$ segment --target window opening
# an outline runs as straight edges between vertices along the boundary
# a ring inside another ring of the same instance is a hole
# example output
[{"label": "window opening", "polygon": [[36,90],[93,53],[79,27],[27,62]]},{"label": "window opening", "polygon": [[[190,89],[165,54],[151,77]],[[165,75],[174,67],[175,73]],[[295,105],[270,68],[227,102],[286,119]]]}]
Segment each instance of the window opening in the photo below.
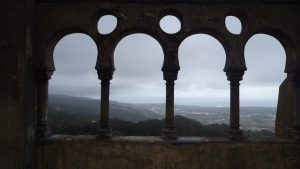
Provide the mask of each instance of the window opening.
[{"label": "window opening", "polygon": [[[273,37],[265,34],[257,34],[250,38],[245,47],[245,56],[247,68],[248,70],[245,72],[244,79],[241,83],[241,112],[240,116],[241,120],[241,128],[246,131],[245,134],[248,137],[273,137],[274,135],[275,121],[277,102],[279,87],[286,77],[284,72],[285,60],[285,51],[279,41]],[[260,134],[254,134],[260,132]]]},{"label": "window opening", "polygon": [[182,43],[179,48],[179,62],[181,68],[179,72],[175,87],[175,112],[177,119],[175,122],[175,126],[179,135],[194,136],[217,136],[222,137],[227,134],[229,119],[229,83],[226,79],[226,76],[223,70],[225,64],[226,56],[224,49],[220,42],[210,35],[204,34],[197,34],[187,37]]},{"label": "window opening", "polygon": [[56,70],[53,74],[52,78],[49,82],[49,122],[53,133],[60,134],[92,134],[96,133],[97,122],[99,119],[99,111],[100,85],[95,67],[97,56],[97,47],[93,40],[88,35],[77,33],[64,36],[56,45],[53,53]]},{"label": "window opening", "polygon": [[225,24],[228,31],[233,34],[238,35],[240,34],[242,30],[242,26],[241,22],[237,17],[233,16],[227,16],[225,19]]},{"label": "window opening", "polygon": [[163,51],[160,45],[155,39],[150,36],[145,34],[138,33],[129,35],[122,39],[118,44],[114,53],[115,69],[114,77],[111,83],[111,91],[110,89],[111,99],[118,102],[111,102],[110,110],[111,126],[115,135],[152,135],[160,136],[164,122],[162,119],[165,115],[164,109],[165,103],[165,82],[163,79],[163,74],[161,70],[164,56]]},{"label": "window opening", "polygon": [[181,23],[179,19],[177,17],[170,15],[166,15],[168,16],[165,16],[160,20],[159,25],[160,23],[160,28],[166,33],[170,34],[174,34],[180,31],[181,27]]},{"label": "window opening", "polygon": [[98,29],[99,33],[104,35],[112,33],[116,28],[118,23],[118,21],[116,17],[112,15],[105,15],[101,17],[98,22]]}]

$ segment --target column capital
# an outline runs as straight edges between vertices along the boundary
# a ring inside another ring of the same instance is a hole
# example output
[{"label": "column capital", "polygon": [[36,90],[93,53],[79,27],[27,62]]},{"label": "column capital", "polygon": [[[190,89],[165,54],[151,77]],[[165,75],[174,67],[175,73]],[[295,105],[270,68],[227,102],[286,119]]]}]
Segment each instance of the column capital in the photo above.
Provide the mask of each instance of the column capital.
[{"label": "column capital", "polygon": [[114,68],[108,67],[110,68],[101,68],[97,69],[98,79],[102,81],[108,81],[112,80],[114,71]]},{"label": "column capital", "polygon": [[298,86],[299,85],[300,87],[300,72],[289,72],[287,75],[288,79],[292,82]]},{"label": "column capital", "polygon": [[164,80],[169,81],[173,81],[177,80],[178,72],[180,68],[178,67],[180,66],[167,66],[169,67],[163,66],[162,70],[163,72],[163,76]]},{"label": "column capital", "polygon": [[243,79],[244,71],[228,71],[230,72],[226,72],[227,80],[231,81],[232,82],[238,82],[242,80]]},{"label": "column capital", "polygon": [[53,71],[55,70],[36,70],[36,76],[38,80],[50,80],[53,74]]},{"label": "column capital", "polygon": [[164,80],[169,81],[173,81],[177,80],[178,72],[179,71],[164,71],[163,74]]}]

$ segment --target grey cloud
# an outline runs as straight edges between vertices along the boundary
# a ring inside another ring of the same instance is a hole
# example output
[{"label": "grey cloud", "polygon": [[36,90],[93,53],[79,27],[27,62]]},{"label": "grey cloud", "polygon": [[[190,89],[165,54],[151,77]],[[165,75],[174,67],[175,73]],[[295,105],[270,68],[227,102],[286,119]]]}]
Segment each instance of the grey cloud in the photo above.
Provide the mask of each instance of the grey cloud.
[{"label": "grey cloud", "polygon": [[91,72],[95,72],[95,68],[97,56],[97,50],[96,46],[94,42],[91,38],[86,35],[82,34],[73,34],[63,38],[56,46],[54,50],[54,59],[56,70],[55,74],[63,75],[68,76],[78,76],[87,74]]},{"label": "grey cloud", "polygon": [[82,86],[70,87],[70,86],[66,84],[67,85],[59,85],[51,86],[50,91],[50,93],[57,94],[67,95],[74,96],[88,97],[95,98],[100,98],[100,85],[90,86]]},{"label": "grey cloud", "polygon": [[248,70],[245,73],[244,77],[244,81],[250,85],[279,85],[283,81],[286,76],[284,72],[285,62],[286,58],[285,57],[285,52],[279,41],[272,37],[267,35],[261,35],[261,34],[253,37],[249,40],[246,46],[245,55],[246,62]]}]

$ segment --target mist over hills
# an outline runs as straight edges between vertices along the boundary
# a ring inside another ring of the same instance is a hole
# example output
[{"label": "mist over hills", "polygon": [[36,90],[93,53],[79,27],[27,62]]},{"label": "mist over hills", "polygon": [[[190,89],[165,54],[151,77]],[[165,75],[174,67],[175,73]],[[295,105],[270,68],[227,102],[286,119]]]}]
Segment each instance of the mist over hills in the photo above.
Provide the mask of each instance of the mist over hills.
[{"label": "mist over hills", "polygon": [[[174,110],[175,108],[175,115],[180,115],[200,122],[205,125],[214,124],[229,124],[230,112],[230,107],[221,107],[205,106],[183,105],[175,105]],[[262,129],[274,131],[275,127],[275,122],[276,108],[274,107],[246,106],[248,107],[240,107],[240,121],[241,127],[245,129],[258,130],[262,130]],[[165,108],[164,104],[145,104],[144,107],[150,109],[163,116],[164,116]]]},{"label": "mist over hills", "polygon": [[[98,120],[100,116],[100,100],[93,99],[81,97],[75,97],[63,95],[59,95],[49,94],[49,112],[52,112],[52,114],[56,114],[62,112],[68,114],[72,114],[81,119],[83,115],[87,119],[91,121]],[[110,118],[117,118],[126,121],[136,122],[149,119],[159,119],[163,118],[162,114],[155,112],[148,108],[146,108],[141,104],[132,104],[122,103],[114,101],[110,101]]]},{"label": "mist over hills", "polygon": [[[98,100],[80,97],[76,97],[61,95],[57,95],[49,94],[49,122],[54,132],[73,134],[95,134],[97,127],[97,122],[100,117],[100,101]],[[111,126],[117,135],[159,135],[164,124],[164,120],[165,104],[134,104],[122,103],[114,101],[110,101],[110,120]],[[179,135],[192,136],[200,135],[211,136],[226,136],[228,128],[229,114],[229,107],[203,107],[197,106],[175,105],[175,125]],[[256,134],[261,135],[260,129],[268,136],[272,135],[272,131],[274,130],[275,108],[267,107],[241,107],[241,122],[243,129],[248,131],[253,130],[258,130]]]}]

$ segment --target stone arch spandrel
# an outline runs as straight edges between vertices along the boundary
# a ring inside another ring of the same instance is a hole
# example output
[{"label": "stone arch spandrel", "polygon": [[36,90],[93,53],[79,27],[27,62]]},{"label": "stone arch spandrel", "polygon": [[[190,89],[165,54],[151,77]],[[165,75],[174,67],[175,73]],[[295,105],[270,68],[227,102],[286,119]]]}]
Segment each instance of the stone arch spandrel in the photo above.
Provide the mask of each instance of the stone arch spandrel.
[{"label": "stone arch spandrel", "polygon": [[104,15],[112,15],[116,17],[118,22],[116,27],[114,31],[109,34],[105,35],[99,34],[99,40],[101,44],[97,61],[96,69],[100,69],[104,67],[114,69],[115,66],[114,61],[114,52],[116,47],[121,40],[125,37],[132,34],[139,33],[146,34],[150,36],[160,43],[164,50],[162,39],[158,33],[157,28],[159,28],[157,16],[157,10],[152,9],[152,10],[145,8],[137,8],[134,12],[131,10],[126,10],[128,5],[124,5],[124,8],[117,10],[103,9],[98,11],[94,17],[99,18]]},{"label": "stone arch spandrel", "polygon": [[261,33],[269,35],[274,37],[281,43],[284,48],[286,52],[286,64],[285,71],[286,73],[295,71],[299,71],[300,66],[299,51],[297,52],[297,43],[299,43],[299,16],[295,15],[300,9],[300,5],[292,5],[292,6],[285,4],[259,4],[257,5],[247,6],[243,7],[247,13],[248,17],[246,21],[245,34],[246,32],[247,42],[253,35]]},{"label": "stone arch spandrel", "polygon": [[75,28],[68,28],[62,29],[53,33],[54,34],[49,34],[48,39],[44,41],[44,43],[38,45],[37,53],[38,52],[42,55],[38,55],[39,59],[39,65],[45,69],[54,71],[55,69],[54,60],[53,55],[54,49],[58,42],[64,37],[68,35],[76,33],[80,33],[86,35],[92,39],[96,44],[98,44],[94,37],[90,35],[90,33],[77,27],[73,27]]},{"label": "stone arch spandrel", "polygon": [[224,19],[225,21],[226,16],[232,16],[236,17],[240,20],[242,27],[241,35],[243,32],[243,30],[244,32],[247,25],[248,18],[249,18],[246,10],[242,8],[233,8],[229,10],[228,11]]},{"label": "stone arch spandrel", "polygon": [[42,4],[37,7],[36,11],[36,15],[35,22],[37,23],[35,28],[36,46],[36,59],[38,69],[55,69],[53,61],[52,54],[54,48],[57,42],[63,37],[69,34],[74,33],[82,33],[87,35],[91,37],[96,43],[97,28],[96,21],[94,26],[94,21],[93,17],[96,10],[94,8],[96,7],[83,7],[79,5],[67,6],[69,5],[57,5],[49,3],[50,4]]}]

